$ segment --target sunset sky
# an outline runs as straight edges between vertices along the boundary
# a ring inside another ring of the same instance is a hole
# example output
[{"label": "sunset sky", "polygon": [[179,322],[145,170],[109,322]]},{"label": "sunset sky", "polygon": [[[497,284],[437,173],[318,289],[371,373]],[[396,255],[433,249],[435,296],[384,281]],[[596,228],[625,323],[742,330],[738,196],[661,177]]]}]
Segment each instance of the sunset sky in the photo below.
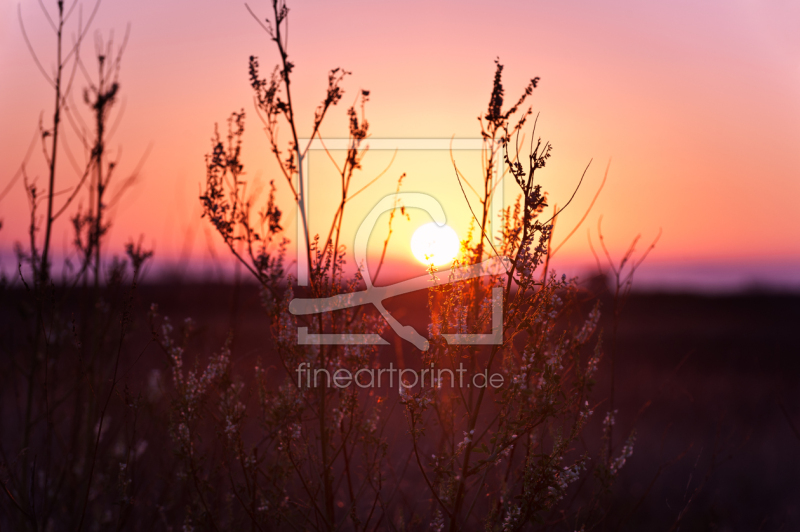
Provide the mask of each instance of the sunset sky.
[{"label": "sunset sky", "polygon": [[[529,103],[540,113],[537,134],[555,145],[551,161],[541,175],[552,204],[565,204],[588,162],[593,159],[582,188],[556,228],[556,245],[582,216],[612,159],[607,185],[586,222],[559,254],[564,268],[577,271],[594,263],[586,238],[590,228],[596,244],[597,217],[603,215],[603,232],[612,254],[618,257],[637,234],[642,234],[641,250],[663,229],[661,240],[641,273],[645,286],[740,287],[749,283],[800,287],[800,34],[800,5],[790,1],[566,2],[362,2],[290,1],[289,54],[296,66],[293,81],[302,134],[309,134],[315,106],[324,95],[328,69],[339,66],[354,73],[344,80],[345,97],[322,127],[326,139],[346,136],[346,110],[361,89],[370,90],[367,114],[373,139],[478,138],[480,131],[476,118],[488,104],[496,56],[505,66],[506,101],[514,101],[532,76],[542,78]],[[242,107],[248,115],[244,151],[247,175],[263,184],[274,178],[283,199],[288,199],[253,107],[247,68],[248,56],[257,55],[266,74],[278,58],[273,44],[241,3],[217,0],[123,2],[104,0],[92,26],[98,35],[120,41],[129,22],[132,28],[120,75],[123,115],[110,148],[121,151],[120,177],[134,169],[142,155],[151,147],[138,182],[115,211],[108,248],[120,253],[125,242],[142,234],[162,266],[186,257],[201,270],[213,254],[227,261],[228,255],[200,215],[198,197],[214,125]],[[42,112],[47,125],[52,115],[52,92],[28,53],[19,25],[17,2],[0,3],[0,192],[21,164]],[[405,152],[347,216],[352,231],[375,200],[395,191],[397,176],[406,171],[405,191],[430,192],[441,199],[453,227],[463,234],[470,217],[446,152]],[[14,241],[26,242],[29,211],[20,179],[0,203],[2,268],[11,272]],[[37,3],[25,0],[19,8],[29,36],[46,69],[54,63],[54,37]],[[312,159],[310,199],[324,219],[327,195],[337,191],[325,186],[326,159]],[[413,212],[411,222],[397,222],[393,256],[409,259],[408,241],[414,228],[431,220]],[[371,180],[390,160],[390,152],[369,153],[354,188]],[[476,185],[480,170],[475,153],[455,154],[460,168]],[[44,188],[46,172],[39,146],[35,147],[27,172]],[[60,220],[53,240],[58,251],[69,248],[70,228],[66,216]],[[68,189],[78,178],[64,158],[56,190]],[[86,117],[80,93],[87,81],[78,75],[73,101]],[[257,0],[249,5],[262,19],[270,15],[269,3]],[[81,52],[94,73],[92,37]],[[292,237],[295,230],[291,210],[287,209],[286,230]],[[69,147],[83,160],[76,138],[68,133]],[[379,225],[372,244],[381,242],[386,229]],[[513,200],[512,180],[506,181],[506,200]]]}]

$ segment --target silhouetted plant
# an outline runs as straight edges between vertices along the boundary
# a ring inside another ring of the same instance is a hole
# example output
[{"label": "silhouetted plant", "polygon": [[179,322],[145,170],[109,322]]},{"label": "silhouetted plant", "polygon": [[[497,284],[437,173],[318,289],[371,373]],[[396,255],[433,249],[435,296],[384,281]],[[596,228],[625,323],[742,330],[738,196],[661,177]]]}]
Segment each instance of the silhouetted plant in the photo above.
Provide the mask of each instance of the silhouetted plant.
[{"label": "silhouetted plant", "polygon": [[[514,105],[504,110],[503,68],[498,59],[488,110],[479,120],[484,141],[480,208],[472,222],[477,241],[464,240],[461,257],[451,266],[448,284],[435,283],[429,292],[430,349],[421,353],[421,366],[455,369],[465,360],[472,374],[500,371],[507,385],[495,391],[451,386],[421,387],[400,386],[399,399],[406,417],[410,445],[388,443],[385,434],[393,410],[380,398],[349,387],[305,386],[294,377],[305,367],[334,372],[377,367],[375,346],[299,345],[296,334],[298,322],[287,310],[297,288],[283,267],[286,238],[270,251],[282,228],[273,188],[261,218],[262,230],[254,226],[240,159],[245,112],[231,115],[226,143],[215,133],[212,153],[207,159],[206,189],[201,198],[204,212],[230,249],[260,283],[275,348],[285,374],[277,389],[271,389],[261,362],[255,368],[258,412],[245,404],[246,384],[228,373],[217,384],[211,376],[228,353],[188,375],[195,385],[186,391],[181,356],[171,345],[169,325],[165,324],[160,337],[173,362],[177,407],[172,436],[186,465],[187,482],[195,487],[189,523],[216,529],[250,524],[254,529],[339,529],[408,528],[458,529],[515,530],[549,526],[593,527],[604,517],[596,510],[633,449],[633,434],[618,451],[612,446],[613,411],[607,414],[597,456],[574,448],[596,406],[589,403],[602,350],[599,339],[593,341],[600,314],[597,304],[585,319],[579,319],[579,291],[575,280],[554,274],[548,260],[555,216],[543,220],[547,197],[535,177],[551,155],[551,144],[532,139],[527,165],[520,163],[518,139],[532,110],[520,110],[540,80],[534,77]],[[293,64],[289,59],[284,34],[288,11],[283,1],[272,0],[272,18],[260,23],[279,49],[280,62],[269,77],[261,79],[258,58],[250,56],[249,75],[271,148],[297,207],[308,245],[297,243],[309,264],[309,284],[302,295],[320,299],[357,290],[360,278],[344,281],[344,250],[338,243],[352,176],[360,167],[368,126],[362,112],[369,93],[362,91],[359,111],[349,108],[349,148],[340,170],[342,198],[326,236],[310,238],[299,172],[308,147],[301,146],[290,89]],[[216,402],[207,412],[218,412],[212,424],[229,446],[222,466],[229,474],[228,492],[238,503],[238,513],[223,505],[218,491],[213,504],[206,489],[222,478],[215,467],[194,457],[216,454],[213,443],[199,441],[199,417],[188,420],[187,407],[200,396]],[[302,321],[309,331],[340,333],[382,332],[384,325],[379,315],[347,308]],[[502,213],[500,237],[496,242],[487,235],[491,198],[499,177],[493,171],[500,156],[521,190],[520,199]],[[496,288],[503,292],[503,341],[496,346],[448,345],[443,334],[480,334],[492,320],[492,292]],[[342,99],[341,80],[350,73],[337,68],[329,72],[327,93],[315,113],[309,137],[313,141],[328,110]],[[495,277],[458,282],[464,269],[498,253],[510,258],[508,271]],[[426,508],[403,506],[393,495],[410,489],[417,499],[424,488]],[[405,455],[418,469],[407,488],[396,470]],[[584,480],[577,489],[570,486],[593,470],[598,486],[587,494]],[[287,145],[278,137],[283,123],[291,134]],[[258,423],[260,436],[247,438],[252,423]],[[244,257],[235,244],[241,240],[249,251]],[[508,153],[511,142],[518,148],[513,157]],[[583,510],[572,506],[580,495]],[[459,184],[464,175],[456,168]]]},{"label": "silhouetted plant", "polygon": [[[86,24],[82,23],[78,1],[67,5],[58,0],[55,19],[41,4],[45,17],[56,34],[56,58],[53,76],[44,71],[23,27],[23,33],[37,65],[54,90],[55,102],[52,127],[46,128],[40,121],[39,136],[47,166],[47,187],[42,189],[27,175],[27,155],[20,170],[31,209],[28,249],[17,244],[18,277],[26,293],[19,306],[25,329],[18,332],[22,338],[3,346],[8,350],[7,367],[15,390],[3,390],[3,445],[0,463],[4,515],[0,522],[19,530],[83,529],[85,525],[110,527],[112,522],[122,527],[130,513],[133,468],[142,448],[135,436],[126,437],[128,413],[138,408],[139,401],[125,390],[125,401],[115,402],[122,394],[118,386],[133,358],[126,340],[132,323],[133,294],[143,266],[153,253],[132,242],[126,247],[127,260],[114,259],[104,262],[101,253],[110,222],[109,210],[135,180],[137,170],[113,191],[109,186],[118,163],[108,152],[110,112],[119,95],[118,73],[124,45],[115,49],[112,39],[97,42],[98,78],[93,81],[80,56],[81,43],[100,5],[97,1]],[[75,249],[79,262],[76,268],[65,256],[60,280],[53,275],[52,232],[64,214],[71,215]],[[79,72],[85,79],[84,103],[88,106],[94,133],[91,137],[70,95]],[[85,150],[85,162],[81,167],[64,140],[66,119]],[[64,198],[57,197],[56,186],[65,188],[64,153],[78,177]],[[67,22],[76,15],[79,19],[72,46],[63,46]],[[89,205],[85,212],[79,205],[85,200]],[[47,202],[41,219],[41,201]]]}]

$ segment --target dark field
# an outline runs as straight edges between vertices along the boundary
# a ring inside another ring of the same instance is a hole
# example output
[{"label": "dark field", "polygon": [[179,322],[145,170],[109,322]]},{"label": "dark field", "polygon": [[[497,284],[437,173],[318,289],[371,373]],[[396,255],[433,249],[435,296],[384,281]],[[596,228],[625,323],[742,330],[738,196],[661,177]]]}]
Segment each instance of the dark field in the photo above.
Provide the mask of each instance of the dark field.
[{"label": "dark field", "polygon": [[[669,530],[681,516],[677,530],[800,530],[800,387],[800,296],[756,293],[721,297],[688,295],[632,294],[619,322],[616,352],[616,405],[620,441],[635,424],[638,435],[633,455],[620,474],[605,530]],[[127,360],[136,361],[123,382],[134,393],[147,389],[152,369],[166,369],[164,354],[148,342],[150,334],[143,316],[152,301],[176,323],[191,315],[199,329],[191,346],[201,358],[221,347],[229,331],[233,331],[233,372],[247,376],[258,359],[270,365],[270,340],[255,287],[246,286],[197,285],[141,286],[134,302],[136,318]],[[143,458],[157,463],[162,475],[169,475],[169,440],[152,427],[143,429],[152,443]],[[3,350],[15,342],[19,292],[6,292],[2,304]],[[602,325],[606,338],[596,398],[608,395],[611,340],[610,301],[604,301]],[[410,343],[400,344],[390,330],[383,336],[393,344],[384,348],[383,359],[413,367],[418,357]],[[401,322],[414,324],[419,313],[405,312],[411,300],[386,305]],[[14,401],[14,385],[4,376],[2,401]],[[394,437],[402,436],[403,414],[398,408],[393,414],[396,420]],[[0,439],[5,448],[13,447],[16,435],[5,431]],[[598,406],[595,415],[597,424],[608,405]],[[395,401],[397,390],[381,391]],[[158,481],[139,489],[158,489]],[[5,426],[9,427],[8,409],[4,408]],[[590,450],[597,442],[582,440]],[[413,471],[407,482],[415,482]]]},{"label": "dark field", "polygon": [[[792,530],[800,527],[800,435],[794,434],[781,405],[797,428],[800,424],[800,297],[758,294],[717,297],[654,294],[632,296],[624,310],[618,328],[617,381],[619,424],[626,432],[646,402],[653,401],[638,420],[638,439],[633,457],[622,474],[617,494],[621,519],[633,505],[640,504],[625,529],[668,529],[692,497],[680,529],[758,530]],[[237,304],[229,287],[202,288],[188,286],[169,291],[149,287],[142,290],[142,300],[158,302],[163,311],[176,317],[190,315],[207,328],[208,345],[219,346],[232,322],[239,360],[246,367],[246,358],[268,357],[268,335],[259,319],[260,307],[251,290],[239,290]],[[404,364],[413,365],[414,347],[403,343]],[[405,304],[386,305],[406,324]],[[606,395],[607,375],[601,375],[596,396]],[[610,312],[605,312],[602,324],[608,335],[611,329]],[[687,449],[684,459],[665,467]],[[396,357],[394,344],[386,355]],[[601,371],[608,372],[607,355]],[[394,343],[392,331],[383,335]],[[639,502],[652,483],[648,496]]]}]

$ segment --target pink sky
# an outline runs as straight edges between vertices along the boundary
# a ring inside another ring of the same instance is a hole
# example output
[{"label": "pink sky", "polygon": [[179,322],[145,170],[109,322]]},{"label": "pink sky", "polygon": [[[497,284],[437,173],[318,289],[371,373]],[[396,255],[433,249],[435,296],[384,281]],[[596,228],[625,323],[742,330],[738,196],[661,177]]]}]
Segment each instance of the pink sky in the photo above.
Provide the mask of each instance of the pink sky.
[{"label": "pink sky", "polygon": [[[573,205],[561,218],[555,242],[579,219],[598,186],[609,158],[613,158],[608,183],[586,224],[560,252],[565,265],[592,263],[585,234],[602,214],[606,240],[617,255],[638,232],[648,242],[663,228],[663,236],[649,263],[651,276],[673,275],[673,268],[712,264],[726,271],[740,267],[752,277],[769,277],[777,266],[782,271],[800,270],[800,162],[800,32],[800,6],[787,1],[613,2],[291,2],[289,52],[296,66],[294,82],[301,123],[308,131],[314,107],[324,92],[327,70],[338,65],[354,72],[344,83],[345,99],[328,120],[322,134],[334,138],[346,134],[344,111],[361,87],[372,91],[367,113],[373,138],[424,138],[477,137],[477,117],[488,103],[495,56],[506,65],[504,79],[508,100],[514,99],[530,77],[542,77],[531,103],[540,115],[538,133],[556,146],[542,177],[553,203],[564,204],[588,160],[595,159]],[[150,144],[153,148],[137,185],[116,212],[109,247],[118,251],[127,239],[143,234],[162,261],[174,260],[186,248],[195,262],[207,256],[206,222],[199,222],[198,189],[205,175],[203,160],[215,122],[223,122],[230,112],[244,107],[249,119],[244,150],[249,175],[267,181],[276,171],[254,113],[247,74],[247,57],[257,54],[265,72],[277,58],[271,43],[241,3],[205,0],[124,2],[105,0],[93,27],[105,35],[113,29],[119,40],[128,21],[133,26],[120,77],[125,111],[112,147],[124,147],[120,167],[130,172]],[[28,54],[18,25],[16,2],[0,4],[0,191],[16,171],[42,114],[52,113],[52,95]],[[21,182],[0,202],[0,248],[6,257],[14,242],[26,239],[28,210]],[[377,198],[393,191],[397,174],[409,172],[408,190],[422,190],[434,180],[439,194],[456,185],[451,175],[409,159],[405,167],[396,164],[374,191]],[[53,38],[36,2],[23,2],[21,10],[29,34],[47,69],[53,62]],[[453,227],[463,227],[463,197],[454,188]],[[70,242],[66,217],[57,228],[53,241],[60,250]],[[44,184],[46,172],[38,148],[28,168]],[[57,188],[66,189],[77,181],[74,172],[64,163]],[[428,219],[417,216],[397,237],[400,241]],[[269,11],[265,1],[250,6],[265,17]],[[83,48],[87,60],[93,49],[92,39]],[[762,261],[774,269],[758,270]],[[405,253],[399,240],[395,253]],[[369,170],[360,179],[370,181]]]}]

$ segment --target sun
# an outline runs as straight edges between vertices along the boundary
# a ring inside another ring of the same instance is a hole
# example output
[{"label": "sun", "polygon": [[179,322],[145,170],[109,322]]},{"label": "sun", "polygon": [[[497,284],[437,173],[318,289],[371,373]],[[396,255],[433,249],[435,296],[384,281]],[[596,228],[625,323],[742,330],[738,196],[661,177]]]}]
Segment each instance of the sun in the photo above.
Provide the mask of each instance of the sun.
[{"label": "sun", "polygon": [[448,265],[457,257],[460,249],[460,242],[457,233],[448,225],[439,226],[434,222],[430,222],[419,227],[414,233],[410,241],[411,250],[416,259],[427,266],[433,264],[437,266]]}]

